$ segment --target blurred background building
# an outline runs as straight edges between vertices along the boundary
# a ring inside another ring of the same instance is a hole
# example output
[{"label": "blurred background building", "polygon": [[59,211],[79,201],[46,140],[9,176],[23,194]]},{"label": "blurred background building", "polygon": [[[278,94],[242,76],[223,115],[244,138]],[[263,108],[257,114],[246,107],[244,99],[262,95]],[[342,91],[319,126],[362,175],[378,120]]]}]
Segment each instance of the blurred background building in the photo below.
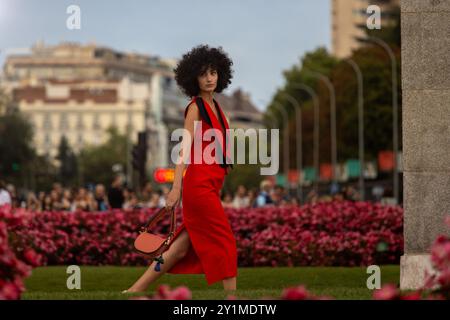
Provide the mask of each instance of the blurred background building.
[{"label": "blurred background building", "polygon": [[[55,159],[62,136],[66,137],[73,150],[79,152],[85,145],[98,145],[104,143],[107,138],[107,129],[114,125],[121,134],[126,134],[129,124],[131,142],[137,142],[138,132],[146,132],[148,149],[146,168],[151,170],[157,167],[167,167],[172,166],[170,159],[171,146],[177,142],[170,142],[170,135],[173,130],[183,126],[184,111],[189,99],[182,94],[175,82],[173,71],[177,61],[173,59],[166,59],[155,56],[124,52],[90,43],[85,45],[69,42],[65,42],[52,46],[38,42],[30,48],[30,53],[12,54],[8,55],[4,65],[1,85],[12,97],[17,107],[27,116],[34,128],[34,144],[38,154],[46,154]],[[252,103],[248,94],[238,89],[230,95],[216,94],[216,98],[224,109],[229,119],[231,126],[237,128],[262,127],[262,114]]]}]

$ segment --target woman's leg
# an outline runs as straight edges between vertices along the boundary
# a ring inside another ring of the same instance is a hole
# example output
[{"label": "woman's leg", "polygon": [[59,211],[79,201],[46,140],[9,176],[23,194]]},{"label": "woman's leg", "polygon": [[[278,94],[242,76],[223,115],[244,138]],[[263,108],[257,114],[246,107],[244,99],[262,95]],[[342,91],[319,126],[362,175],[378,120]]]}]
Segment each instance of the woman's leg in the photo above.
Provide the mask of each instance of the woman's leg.
[{"label": "woman's leg", "polygon": [[146,271],[126,292],[141,292],[146,291],[149,285],[157,279],[168,270],[179,260],[185,256],[188,251],[190,245],[190,241],[189,236],[185,228],[180,233],[174,241],[166,251],[162,255],[165,262],[159,266],[161,267],[160,271],[154,271],[154,267],[157,262],[153,261],[152,263]]},{"label": "woman's leg", "polygon": [[223,282],[224,291],[225,290],[232,290],[232,291],[236,290],[236,277],[231,277],[233,278],[226,278],[222,280]]}]

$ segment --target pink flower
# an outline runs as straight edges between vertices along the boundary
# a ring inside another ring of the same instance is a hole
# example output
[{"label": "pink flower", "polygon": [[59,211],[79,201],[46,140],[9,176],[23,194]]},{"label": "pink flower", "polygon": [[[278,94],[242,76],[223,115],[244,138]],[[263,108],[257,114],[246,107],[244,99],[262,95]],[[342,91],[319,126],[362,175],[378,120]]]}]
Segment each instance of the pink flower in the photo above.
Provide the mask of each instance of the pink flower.
[{"label": "pink flower", "polygon": [[282,293],[281,298],[285,300],[304,300],[308,298],[309,294],[306,289],[303,285],[299,285],[301,286],[285,288]]},{"label": "pink flower", "polygon": [[163,299],[165,299],[169,296],[170,292],[170,286],[165,284],[162,284],[158,286],[156,294],[159,297]]},{"label": "pink flower", "polygon": [[34,267],[38,266],[40,261],[40,256],[36,254],[36,253],[34,250],[30,249],[26,249],[23,255],[27,263],[33,266]]},{"label": "pink flower", "polygon": [[398,298],[399,296],[399,292],[396,286],[392,284],[385,284],[381,289],[375,290],[373,294],[373,298],[376,300],[393,300]]},{"label": "pink flower", "polygon": [[168,299],[173,300],[190,300],[192,297],[191,291],[185,286],[179,286],[171,291],[168,297]]},{"label": "pink flower", "polygon": [[420,291],[416,291],[405,295],[403,295],[399,298],[402,300],[421,300],[421,293]]},{"label": "pink flower", "polygon": [[5,300],[14,300],[18,299],[20,295],[20,291],[17,286],[12,283],[8,282],[6,282],[0,289],[0,299]]}]

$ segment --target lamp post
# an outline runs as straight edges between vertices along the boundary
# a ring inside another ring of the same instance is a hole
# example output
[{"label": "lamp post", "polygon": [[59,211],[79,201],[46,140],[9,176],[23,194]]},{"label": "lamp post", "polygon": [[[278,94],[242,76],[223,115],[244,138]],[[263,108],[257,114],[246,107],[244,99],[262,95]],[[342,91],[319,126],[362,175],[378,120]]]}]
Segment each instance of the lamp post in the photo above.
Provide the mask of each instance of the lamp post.
[{"label": "lamp post", "polygon": [[[320,132],[319,123],[319,111],[320,106],[317,94],[313,89],[313,88],[305,84],[301,83],[294,83],[289,85],[296,89],[300,89],[304,91],[309,94],[313,102],[314,108],[314,118],[313,141],[313,165],[315,169],[316,173],[314,184],[314,190],[318,195],[318,188],[319,166],[319,136]],[[303,168],[302,161],[302,145],[297,149],[300,150],[300,154],[297,159],[299,168]]]},{"label": "lamp post", "polygon": [[360,166],[359,185],[361,200],[364,201],[365,197],[364,174],[364,112],[363,87],[363,78],[362,73],[359,67],[354,60],[350,59],[343,60],[350,65],[354,71],[356,75],[358,84],[358,131],[358,149]]},{"label": "lamp post", "polygon": [[[288,177],[289,165],[289,145],[288,141],[289,137],[288,132],[288,125],[283,128],[284,132],[283,154],[283,165],[286,179],[285,183],[287,191],[288,189],[289,191]],[[288,114],[287,113],[283,106],[279,103],[275,101],[274,103],[275,105],[275,109],[281,113],[282,114],[283,122],[287,124],[289,120]],[[267,112],[271,113],[272,117],[272,119],[277,119],[271,110],[267,110]],[[282,127],[281,126],[281,121],[278,121],[278,128]]]},{"label": "lamp post", "polygon": [[332,173],[332,180],[335,185],[337,182],[336,168],[337,166],[337,154],[336,131],[336,100],[334,87],[328,77],[318,72],[313,71],[309,70],[305,70],[309,73],[314,77],[318,79],[324,83],[327,87],[329,92],[330,100],[330,128],[331,150]]},{"label": "lamp post", "polygon": [[285,93],[286,92],[281,92],[282,97],[283,96],[294,106],[296,123],[296,131],[297,153],[296,151],[298,169],[299,175],[299,180],[296,186],[296,191],[298,200],[299,198],[299,203],[302,204],[303,194],[303,189],[300,178],[301,173],[303,168],[302,167],[302,116],[301,112],[302,112],[300,105],[296,99],[289,94]]},{"label": "lamp post", "polygon": [[392,88],[393,124],[393,145],[394,161],[393,188],[393,192],[395,200],[398,205],[399,202],[399,185],[397,156],[399,147],[398,146],[399,142],[398,133],[398,95],[397,91],[398,87],[397,77],[397,62],[394,54],[390,46],[383,40],[376,37],[367,37],[367,40],[376,44],[382,47],[387,53],[391,61],[392,84]]},{"label": "lamp post", "polygon": [[131,126],[132,120],[131,111],[132,91],[130,78],[127,76],[125,79],[125,81],[127,89],[127,127],[126,132],[127,140],[126,144],[127,154],[126,158],[127,164],[127,168],[126,170],[127,176],[126,178],[128,187],[132,188],[133,184],[132,177],[133,177],[131,153],[132,148],[131,143]]}]

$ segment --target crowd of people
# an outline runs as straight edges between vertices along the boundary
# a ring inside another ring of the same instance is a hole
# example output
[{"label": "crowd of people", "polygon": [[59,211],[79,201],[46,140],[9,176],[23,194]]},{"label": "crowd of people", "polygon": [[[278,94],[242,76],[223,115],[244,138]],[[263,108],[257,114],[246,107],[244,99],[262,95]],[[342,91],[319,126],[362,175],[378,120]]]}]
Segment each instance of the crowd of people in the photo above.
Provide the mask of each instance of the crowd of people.
[{"label": "crowd of people", "polygon": [[[29,191],[24,194],[17,194],[15,187],[11,184],[6,184],[0,180],[0,204],[9,203],[15,207],[23,207],[36,212],[49,211],[107,211],[113,209],[119,209],[160,208],[165,206],[165,200],[170,190],[168,186],[164,185],[156,190],[149,181],[139,192],[125,186],[122,177],[117,175],[108,187],[102,184],[97,184],[89,188],[73,188],[63,187],[61,183],[55,182],[49,192],[42,191],[38,192]],[[290,195],[284,186],[274,184],[269,180],[262,180],[259,189],[248,189],[243,185],[239,185],[235,193],[223,192],[221,199],[224,208],[254,208],[270,206],[277,206],[300,205],[297,197]],[[318,201],[329,201],[342,199],[351,200],[359,200],[359,194],[353,187],[349,186],[332,195],[324,195],[320,196],[313,190],[308,193],[303,203],[314,203]]]}]

